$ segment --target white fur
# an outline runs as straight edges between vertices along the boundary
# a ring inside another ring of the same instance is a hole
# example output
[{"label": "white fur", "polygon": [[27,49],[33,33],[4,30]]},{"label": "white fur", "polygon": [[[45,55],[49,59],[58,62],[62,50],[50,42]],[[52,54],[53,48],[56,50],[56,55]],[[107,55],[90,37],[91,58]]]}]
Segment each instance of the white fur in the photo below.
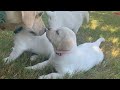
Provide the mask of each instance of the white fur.
[{"label": "white fur", "polygon": [[[48,61],[43,62],[33,66],[27,67],[25,68],[30,69],[41,69],[48,65],[48,64],[53,65],[57,72],[58,73],[53,73],[46,75],[41,76],[38,78],[43,79],[43,78],[47,79],[52,78],[54,79],[59,78],[63,78],[63,77],[66,73],[73,74],[76,70],[77,72],[82,71],[86,71],[90,69],[96,65],[102,62],[104,58],[104,54],[103,53],[99,47],[101,43],[102,42],[106,40],[103,38],[98,39],[96,42],[90,43],[85,43],[78,46],[76,44],[76,40],[75,42],[72,49],[69,52],[71,53],[66,53],[61,56],[60,56],[55,53],[53,53],[53,54]],[[67,28],[60,28],[67,31],[66,32],[69,32],[73,33],[74,32],[69,31],[71,30]],[[74,41],[76,39],[75,34],[72,34],[74,35],[69,37],[72,37]],[[56,38],[51,38],[54,40],[56,40]],[[68,33],[67,34],[66,36],[68,36],[71,34],[68,35]],[[62,41],[61,42],[62,44]]]},{"label": "white fur", "polygon": [[[35,36],[30,33],[27,31],[24,30],[19,33],[15,35],[14,45],[13,50],[10,55],[10,56],[4,59],[4,62],[9,63],[12,61],[13,61],[19,57],[24,51],[29,51],[35,53],[39,55],[49,56],[51,55],[53,51],[53,47],[51,43],[49,41],[46,36],[46,32],[44,35],[40,36]],[[36,54],[35,56],[33,56],[32,55],[31,60],[33,60],[37,58]]]},{"label": "white fur", "polygon": [[[40,55],[44,55],[47,56],[51,54],[52,52],[53,54],[53,47],[49,41],[48,40],[46,36],[46,32],[44,35],[40,36],[32,36],[31,34],[24,30],[25,31],[23,31],[19,33],[15,36],[14,44],[14,48],[12,52],[10,53],[9,57],[5,58],[4,61],[4,62],[8,63],[15,60],[16,59],[25,51],[29,51]],[[51,21],[49,21],[49,23],[53,29],[55,29],[61,26],[65,26],[64,25],[69,27],[72,26],[71,29],[74,27],[76,31],[74,32],[77,32],[83,21],[83,19],[86,15],[87,21],[89,21],[89,13],[87,12],[81,11],[81,12],[76,11],[72,12],[66,11],[58,11],[60,12],[56,11],[53,15],[53,12],[49,11],[47,11],[47,14],[51,16],[54,15],[55,13],[55,17],[52,17]],[[35,60],[37,57],[36,55],[31,57],[31,60]],[[65,17],[69,16],[68,17],[68,18]]]},{"label": "white fur", "polygon": [[46,11],[47,14],[49,18],[48,23],[49,23],[49,27],[54,30],[56,30],[61,27],[67,27],[74,31],[76,33],[77,33],[79,29],[83,23],[83,22],[85,18],[88,23],[89,21],[89,12],[87,11],[56,11],[52,12],[50,11]]}]

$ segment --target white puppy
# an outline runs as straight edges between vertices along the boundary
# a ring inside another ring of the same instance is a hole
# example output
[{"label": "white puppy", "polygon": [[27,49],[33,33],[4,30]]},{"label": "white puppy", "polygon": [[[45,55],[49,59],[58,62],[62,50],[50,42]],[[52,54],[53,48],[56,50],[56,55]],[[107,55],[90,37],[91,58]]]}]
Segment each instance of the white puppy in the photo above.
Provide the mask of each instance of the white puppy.
[{"label": "white puppy", "polygon": [[48,17],[49,21],[48,19],[49,28],[55,30],[56,30],[61,27],[67,27],[74,31],[76,33],[77,33],[79,29],[83,23],[83,22],[85,18],[88,23],[89,21],[89,12],[87,11],[56,11],[52,12],[50,11],[46,11],[47,14],[49,18]]},{"label": "white puppy", "polygon": [[41,69],[48,65],[54,65],[52,66],[56,69],[57,73],[53,73],[46,75],[41,76],[39,77],[40,79],[45,78],[47,79],[52,78],[54,79],[59,78],[63,78],[63,77],[66,73],[73,74],[76,70],[77,72],[82,71],[86,71],[90,69],[96,65],[102,62],[104,58],[104,54],[103,53],[99,47],[101,43],[102,42],[106,40],[103,38],[98,39],[96,42],[90,43],[80,44],[82,45],[77,46],[76,41],[76,36],[74,32],[68,28],[66,27],[62,27],[55,31],[56,30],[50,30],[46,32],[49,40],[52,44],[54,48],[54,53],[50,58],[49,60],[38,64],[33,66],[27,67],[25,68],[30,69]]},{"label": "white puppy", "polygon": [[54,51],[53,48],[52,44],[51,44],[46,36],[46,33],[45,33],[41,36],[35,36],[31,33],[27,30],[22,29],[22,27],[20,27],[17,34],[15,36],[14,41],[14,45],[13,50],[9,56],[10,57],[5,58],[4,61],[4,62],[9,63],[12,61],[13,61],[19,57],[23,52],[28,51],[33,53],[38,54],[38,55],[35,55],[31,57],[31,60],[33,60],[37,58],[37,56],[40,55],[49,56],[50,56],[53,51]]}]

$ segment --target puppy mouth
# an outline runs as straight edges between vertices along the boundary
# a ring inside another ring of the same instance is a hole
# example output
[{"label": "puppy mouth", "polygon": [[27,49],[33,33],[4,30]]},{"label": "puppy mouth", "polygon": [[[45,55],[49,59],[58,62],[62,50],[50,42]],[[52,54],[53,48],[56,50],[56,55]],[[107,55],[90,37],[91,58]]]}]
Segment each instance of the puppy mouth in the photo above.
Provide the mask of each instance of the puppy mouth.
[{"label": "puppy mouth", "polygon": [[36,35],[37,36],[42,36],[47,30],[47,28],[45,28],[40,30],[39,29],[38,33],[33,31]]},{"label": "puppy mouth", "polygon": [[32,35],[37,36],[41,36],[46,32],[44,31],[39,31],[38,33],[33,31],[29,31]]},{"label": "puppy mouth", "polygon": [[29,31],[32,35],[37,36],[38,36],[35,32],[31,31]]}]

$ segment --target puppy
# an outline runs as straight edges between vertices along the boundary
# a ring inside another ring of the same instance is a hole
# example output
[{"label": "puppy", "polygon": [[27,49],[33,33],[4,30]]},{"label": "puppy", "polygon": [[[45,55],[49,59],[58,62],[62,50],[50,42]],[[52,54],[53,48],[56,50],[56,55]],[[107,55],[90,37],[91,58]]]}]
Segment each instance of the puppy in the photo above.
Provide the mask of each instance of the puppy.
[{"label": "puppy", "polygon": [[25,27],[23,28],[25,29],[31,32],[31,31],[35,33],[37,35],[43,35],[45,32],[45,28],[46,28],[42,20],[41,16],[42,16],[44,12],[42,11],[5,11],[6,15],[6,23],[7,21],[6,25],[4,24],[6,26],[9,26],[10,23],[10,25],[13,24],[17,25],[14,27],[19,26]]},{"label": "puppy", "polygon": [[13,61],[19,57],[23,52],[27,51],[37,54],[35,55],[34,55],[29,59],[34,60],[39,56],[37,55],[42,55],[47,56],[49,57],[54,50],[53,51],[53,47],[52,44],[51,44],[46,36],[46,33],[45,33],[41,36],[35,36],[33,32],[30,33],[29,30],[27,30],[21,27],[20,27],[14,32],[16,33],[14,39],[14,46],[12,51],[9,56],[10,57],[5,58],[4,61],[5,62],[8,64],[9,63]]},{"label": "puppy", "polygon": [[[5,58],[4,61],[4,62],[9,63],[12,61],[13,61],[19,57],[24,51],[28,51],[37,54],[35,55],[30,58],[31,60],[35,60],[36,59],[38,55],[43,55],[48,56],[53,52],[53,48],[51,44],[47,38],[46,35],[45,30],[46,32],[46,28],[43,22],[41,16],[42,18],[43,13],[39,11],[32,11],[34,12],[30,11],[22,11],[22,16],[24,25],[17,27],[14,33],[15,33],[14,44],[13,50],[10,54],[9,57]],[[20,23],[20,12],[14,11],[9,11],[9,12],[7,11],[8,20],[9,23],[17,23],[19,21]],[[19,19],[18,19],[15,17],[16,20],[12,20],[13,16],[16,16],[19,15]],[[42,35],[43,36],[38,36],[38,35]]]},{"label": "puppy", "polygon": [[49,18],[48,19],[49,28],[55,30],[59,28],[60,27],[67,27],[71,29],[72,31],[73,29],[73,32],[77,33],[79,29],[83,23],[83,22],[85,18],[88,24],[89,20],[89,12],[87,11],[53,11],[55,12],[50,11],[46,11],[47,14]]},{"label": "puppy", "polygon": [[54,52],[48,61],[43,62],[33,66],[27,67],[25,68],[28,69],[41,69],[48,65],[51,65],[56,69],[57,73],[51,73],[47,75],[40,76],[39,78],[41,79],[45,78],[46,79],[54,78],[53,79],[59,78],[63,78],[63,77],[66,73],[73,74],[74,74],[75,71],[79,72],[80,71],[87,71],[96,65],[102,62],[104,58],[104,54],[103,53],[100,49],[99,47],[101,43],[102,42],[106,40],[103,38],[98,39],[96,42],[90,43],[85,43],[78,46],[77,45],[76,40],[76,36],[74,32],[68,28],[67,27],[63,27],[56,30],[50,30],[46,32],[49,40],[52,44],[54,48]]}]

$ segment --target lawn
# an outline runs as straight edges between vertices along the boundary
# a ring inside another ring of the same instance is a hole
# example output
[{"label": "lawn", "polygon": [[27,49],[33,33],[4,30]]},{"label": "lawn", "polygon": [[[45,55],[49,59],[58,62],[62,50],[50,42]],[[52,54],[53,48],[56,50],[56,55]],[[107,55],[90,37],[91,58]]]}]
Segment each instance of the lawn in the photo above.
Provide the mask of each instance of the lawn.
[{"label": "lawn", "polygon": [[[119,79],[120,77],[120,16],[116,15],[114,15],[112,11],[98,11],[94,12],[90,12],[90,20],[89,24],[86,25],[84,22],[84,24],[80,29],[77,35],[77,39],[78,45],[87,42],[92,42],[96,40],[100,37],[104,37],[105,39],[107,41],[101,44],[101,48],[103,51],[105,55],[105,57],[104,61],[100,64],[94,67],[90,70],[86,72],[79,72],[72,76],[67,75],[63,78],[68,79]],[[40,56],[37,60],[33,62],[29,60],[29,54],[27,53],[25,53],[15,61],[13,63],[6,65],[3,63],[2,59],[6,57],[10,54],[12,46],[13,46],[13,40],[14,36],[13,31],[7,30],[3,31],[0,31],[0,79],[37,79],[40,75],[47,74],[51,72],[54,72],[54,69],[50,66],[42,70],[35,70],[37,71],[31,70],[25,70],[24,67],[31,65],[37,64],[39,62],[46,60],[47,58],[43,56]],[[43,18],[46,22],[46,17],[44,17]]]}]

